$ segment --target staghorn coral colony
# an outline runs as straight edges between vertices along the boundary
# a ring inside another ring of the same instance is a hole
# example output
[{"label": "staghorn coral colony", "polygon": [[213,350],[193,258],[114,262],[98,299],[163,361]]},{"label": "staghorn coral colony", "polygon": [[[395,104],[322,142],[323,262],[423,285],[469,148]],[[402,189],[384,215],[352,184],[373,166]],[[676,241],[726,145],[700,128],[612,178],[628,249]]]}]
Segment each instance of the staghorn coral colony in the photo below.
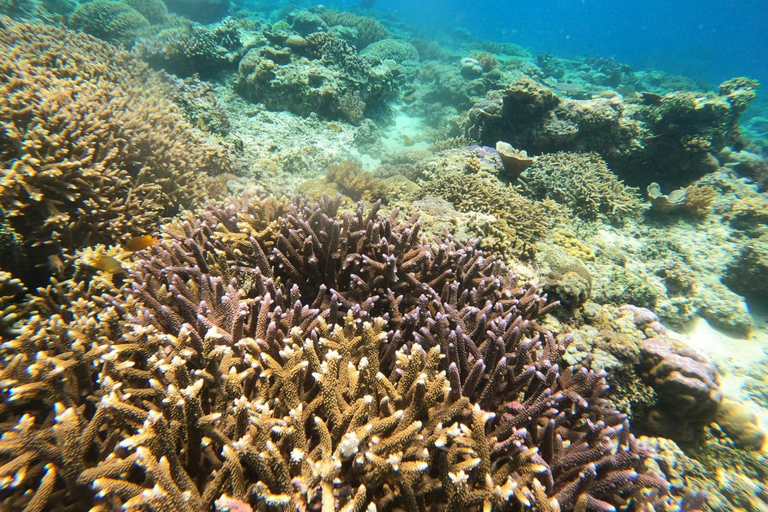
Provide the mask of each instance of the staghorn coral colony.
[{"label": "staghorn coral colony", "polygon": [[563,60],[552,54],[535,55],[517,44],[479,40],[457,29],[446,41],[376,12],[372,1],[348,12],[320,6],[302,9],[284,1],[268,7],[215,0],[98,0],[87,2],[0,0],[0,418],[0,511],[205,511],[439,512],[448,511],[630,512],[759,511],[767,509],[768,337],[763,312],[768,272],[767,124],[750,110],[760,107],[759,81],[740,76],[712,88],[657,71],[639,71],[607,57]]}]

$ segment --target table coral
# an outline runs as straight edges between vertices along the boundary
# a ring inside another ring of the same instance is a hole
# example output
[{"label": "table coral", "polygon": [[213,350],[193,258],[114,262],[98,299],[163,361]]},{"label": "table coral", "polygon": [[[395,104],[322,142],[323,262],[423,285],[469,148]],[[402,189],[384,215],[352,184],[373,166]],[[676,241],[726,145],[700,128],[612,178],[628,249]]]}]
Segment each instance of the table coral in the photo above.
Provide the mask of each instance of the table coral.
[{"label": "table coral", "polygon": [[[71,303],[67,322],[59,316],[30,318],[17,339],[2,343],[0,419],[6,427],[0,446],[3,503],[15,509],[200,510],[227,503],[259,509],[388,510],[602,510],[642,506],[666,509],[667,481],[644,468],[648,455],[630,434],[627,420],[604,399],[604,373],[558,365],[570,339],[559,342],[535,321],[552,307],[532,284],[523,284],[498,261],[453,240],[420,241],[419,224],[377,216],[377,209],[339,214],[339,198],[310,203],[300,198],[250,220],[268,200],[256,198],[209,206],[199,217],[180,220],[130,270],[129,288]],[[241,225],[261,226],[279,224],[279,231],[244,230],[249,237],[236,247],[214,235]]]}]

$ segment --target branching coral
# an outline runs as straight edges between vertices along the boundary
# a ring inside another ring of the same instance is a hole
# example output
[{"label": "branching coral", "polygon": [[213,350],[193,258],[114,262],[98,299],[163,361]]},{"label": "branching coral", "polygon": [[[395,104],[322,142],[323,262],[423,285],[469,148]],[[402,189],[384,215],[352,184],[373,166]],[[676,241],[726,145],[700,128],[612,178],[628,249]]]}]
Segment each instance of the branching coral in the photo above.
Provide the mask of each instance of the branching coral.
[{"label": "branching coral", "polygon": [[578,215],[586,219],[594,219],[602,215],[614,221],[620,221],[640,211],[642,206],[637,189],[625,186],[609,169],[601,157],[595,153],[556,153],[539,156],[535,163],[520,176],[523,189],[536,199],[549,198],[572,209]]},{"label": "branching coral", "polygon": [[127,54],[91,38],[51,26],[22,24],[3,19],[0,40],[3,56],[0,62],[0,93],[4,98],[0,111],[3,136],[0,142],[0,202],[8,223],[19,236],[32,263],[45,265],[47,257],[91,244],[110,243],[155,230],[163,218],[198,204],[211,193],[212,181],[203,173],[224,171],[231,165],[222,149],[204,144],[170,102],[158,76]]},{"label": "branching coral", "polygon": [[363,171],[360,165],[352,161],[343,161],[337,164],[332,164],[328,167],[326,175],[326,180],[336,183],[343,192],[347,194],[355,200],[382,200],[386,198],[387,186],[384,181],[379,178],[374,177],[370,172]]},{"label": "branching coral", "polygon": [[[626,419],[601,397],[605,387],[604,374],[557,365],[566,347],[534,321],[551,307],[530,283],[521,286],[499,261],[451,240],[421,241],[418,222],[377,217],[377,209],[338,214],[340,198],[312,203],[299,199],[286,206],[261,199],[210,206],[198,219],[190,217],[173,225],[148,258],[137,262],[129,272],[130,288],[71,303],[68,323],[59,316],[31,318],[17,338],[2,345],[0,419],[5,434],[0,441],[0,496],[9,508],[30,510],[203,510],[222,503],[243,503],[260,510],[524,510],[610,510],[655,505],[662,510],[668,482],[644,471],[645,455],[629,432]],[[249,236],[236,247],[226,241],[238,225]],[[106,302],[106,307],[93,308],[93,300]]]},{"label": "branching coral", "polygon": [[545,203],[531,200],[521,195],[511,187],[504,185],[490,174],[483,172],[469,174],[454,172],[439,176],[427,182],[423,189],[430,194],[438,195],[452,203],[459,211],[466,212],[475,211],[494,216],[496,220],[486,234],[481,244],[484,249],[508,257],[519,257],[532,251],[532,244],[535,239],[541,236],[554,221],[554,217]]}]

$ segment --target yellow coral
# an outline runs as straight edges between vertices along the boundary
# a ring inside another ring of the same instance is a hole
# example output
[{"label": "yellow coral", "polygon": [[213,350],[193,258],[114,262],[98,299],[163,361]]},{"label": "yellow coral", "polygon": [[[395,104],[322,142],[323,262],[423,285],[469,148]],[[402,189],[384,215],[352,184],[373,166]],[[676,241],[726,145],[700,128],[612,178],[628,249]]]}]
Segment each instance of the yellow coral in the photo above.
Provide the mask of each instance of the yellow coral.
[{"label": "yellow coral", "polygon": [[595,261],[596,257],[594,250],[590,247],[578,239],[574,233],[566,230],[558,230],[552,233],[552,241],[565,249],[567,253],[584,261]]}]

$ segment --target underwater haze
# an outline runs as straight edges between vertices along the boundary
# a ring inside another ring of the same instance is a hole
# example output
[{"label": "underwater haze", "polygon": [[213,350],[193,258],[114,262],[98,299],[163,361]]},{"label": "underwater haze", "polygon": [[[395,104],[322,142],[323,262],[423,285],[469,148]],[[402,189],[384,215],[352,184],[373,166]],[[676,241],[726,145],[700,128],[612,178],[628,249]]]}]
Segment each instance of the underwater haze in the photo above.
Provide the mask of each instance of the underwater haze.
[{"label": "underwater haze", "polygon": [[[760,0],[736,0],[732,2],[683,0],[616,1],[586,0],[542,0],[533,2],[520,0],[483,0],[471,2],[456,0],[435,1],[381,0],[375,3],[374,11],[394,13],[411,25],[449,33],[456,28],[466,28],[474,37],[520,44],[537,53],[552,53],[562,56],[598,56],[611,57],[637,68],[654,68],[686,76],[715,85],[733,76],[747,74],[768,83],[768,5]],[[326,2],[327,6],[354,7],[359,1]]]}]

